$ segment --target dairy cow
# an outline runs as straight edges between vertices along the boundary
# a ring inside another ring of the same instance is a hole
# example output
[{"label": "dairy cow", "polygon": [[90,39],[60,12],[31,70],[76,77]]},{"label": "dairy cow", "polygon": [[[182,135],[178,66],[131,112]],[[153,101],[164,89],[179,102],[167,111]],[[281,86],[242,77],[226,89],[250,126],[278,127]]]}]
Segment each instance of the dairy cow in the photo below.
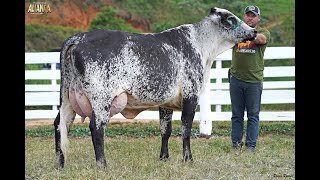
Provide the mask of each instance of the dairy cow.
[{"label": "dairy cow", "polygon": [[73,122],[76,114],[80,115],[83,119],[89,117],[90,121],[89,128],[90,128],[97,166],[102,168],[106,166],[104,151],[104,132],[110,118],[119,112],[126,118],[134,118],[141,112],[150,108],[159,108],[162,142],[160,154],[160,160],[169,158],[168,145],[168,140],[171,134],[171,123],[173,110],[182,111],[181,122],[181,132],[183,143],[183,161],[193,161],[190,145],[190,137],[193,120],[200,95],[208,79],[211,66],[217,55],[229,49],[236,43],[256,37],[256,30],[243,23],[240,19],[227,10],[218,8],[211,8],[209,15],[199,22],[192,24],[186,24],[157,33],[141,34],[110,30],[97,30],[76,34],[68,38],[63,44],[60,55],[61,70],[60,109],[54,122],[55,134],[56,156],[60,167],[64,167],[68,143],[67,135],[70,126]]}]

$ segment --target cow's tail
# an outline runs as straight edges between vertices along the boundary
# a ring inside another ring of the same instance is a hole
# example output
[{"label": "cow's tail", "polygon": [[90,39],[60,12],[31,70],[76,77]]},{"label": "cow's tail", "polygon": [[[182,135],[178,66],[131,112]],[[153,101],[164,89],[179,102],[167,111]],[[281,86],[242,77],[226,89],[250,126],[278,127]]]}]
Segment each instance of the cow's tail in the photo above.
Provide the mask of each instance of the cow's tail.
[{"label": "cow's tail", "polygon": [[[69,145],[69,141],[67,136],[68,134],[68,129],[66,121],[66,118],[61,118],[60,121],[59,127],[60,131],[60,141],[61,145],[60,143],[61,150],[63,153],[65,160],[67,159],[68,149]],[[59,112],[61,113],[60,117],[65,117],[64,116],[64,113],[63,110]]]},{"label": "cow's tail", "polygon": [[67,135],[68,135],[69,126],[71,125],[76,115],[73,109],[69,100],[69,90],[71,82],[72,77],[71,64],[71,57],[72,57],[71,53],[76,44],[80,41],[81,41],[84,36],[84,34],[80,33],[75,35],[74,35],[67,39],[64,43],[61,49],[60,58],[60,65],[61,69],[60,73],[61,77],[60,94],[60,121],[59,125],[60,135],[60,146],[62,151],[64,155],[65,160],[67,159],[68,149],[69,143]]}]

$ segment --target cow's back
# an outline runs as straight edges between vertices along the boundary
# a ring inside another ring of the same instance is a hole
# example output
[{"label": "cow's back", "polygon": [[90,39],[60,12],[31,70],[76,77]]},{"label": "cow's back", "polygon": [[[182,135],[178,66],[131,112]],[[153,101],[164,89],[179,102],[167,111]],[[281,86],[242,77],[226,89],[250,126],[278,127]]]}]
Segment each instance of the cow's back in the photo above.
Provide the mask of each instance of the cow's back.
[{"label": "cow's back", "polygon": [[97,30],[85,33],[85,37],[76,46],[73,51],[74,66],[78,75],[82,82],[90,82],[94,76],[100,78],[106,85],[105,90],[112,94],[116,95],[123,90],[127,92],[133,97],[141,102],[156,104],[160,104],[174,98],[180,93],[179,86],[182,57],[176,49],[157,37],[151,34],[138,34],[118,31],[102,30]]}]

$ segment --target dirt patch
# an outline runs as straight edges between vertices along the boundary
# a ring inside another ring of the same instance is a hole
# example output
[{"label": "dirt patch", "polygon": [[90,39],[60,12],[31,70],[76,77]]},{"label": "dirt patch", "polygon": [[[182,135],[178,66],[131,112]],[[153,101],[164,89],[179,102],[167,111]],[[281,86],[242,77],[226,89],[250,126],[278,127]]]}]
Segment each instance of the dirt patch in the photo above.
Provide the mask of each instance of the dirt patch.
[{"label": "dirt patch", "polygon": [[[102,7],[96,8],[92,6],[86,6],[88,8],[80,8],[77,6],[81,5],[85,6],[85,4],[86,3],[79,3],[78,5],[73,2],[74,1],[68,0],[62,3],[50,3],[50,5],[51,13],[45,14],[36,14],[26,13],[25,16],[25,22],[29,24],[45,24],[56,25],[67,26],[84,30],[88,29],[91,20],[96,16],[97,12],[99,12],[101,8]],[[28,7],[29,9],[30,2],[25,2],[25,7],[27,13]]]},{"label": "dirt patch", "polygon": [[[157,122],[160,120],[147,120],[129,119],[111,119],[109,122],[109,124],[137,124],[146,123]],[[25,120],[25,126],[26,128],[30,128],[42,126],[49,125],[53,125],[54,121],[54,119],[42,119],[38,120]],[[89,124],[89,120],[87,117],[83,123],[82,123],[80,118],[76,118],[73,124]]]},{"label": "dirt patch", "polygon": [[269,29],[275,26],[277,26],[283,23],[283,21],[275,21],[270,23],[266,25],[265,24],[265,28]]},{"label": "dirt patch", "polygon": [[[26,24],[40,24],[57,25],[71,27],[87,31],[89,27],[91,22],[96,16],[98,12],[100,12],[103,6],[108,5],[116,7],[112,0],[103,0],[101,5],[97,6],[93,4],[89,5],[86,2],[78,0],[68,0],[61,2],[55,2],[49,3],[51,12],[50,13],[38,14],[27,13],[31,2],[25,2],[25,20]],[[141,18],[131,13],[124,10],[117,11],[117,16],[123,19],[134,27],[143,31],[144,32],[150,32],[150,22],[146,19]]]}]

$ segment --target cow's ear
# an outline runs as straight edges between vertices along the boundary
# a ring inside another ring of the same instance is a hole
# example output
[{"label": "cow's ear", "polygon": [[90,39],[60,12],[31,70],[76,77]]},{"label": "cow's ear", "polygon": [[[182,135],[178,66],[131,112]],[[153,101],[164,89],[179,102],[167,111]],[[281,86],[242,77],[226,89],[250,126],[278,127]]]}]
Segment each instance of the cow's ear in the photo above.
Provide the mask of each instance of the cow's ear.
[{"label": "cow's ear", "polygon": [[216,12],[216,8],[214,7],[215,8],[211,8],[210,13],[210,14],[214,14]]}]

